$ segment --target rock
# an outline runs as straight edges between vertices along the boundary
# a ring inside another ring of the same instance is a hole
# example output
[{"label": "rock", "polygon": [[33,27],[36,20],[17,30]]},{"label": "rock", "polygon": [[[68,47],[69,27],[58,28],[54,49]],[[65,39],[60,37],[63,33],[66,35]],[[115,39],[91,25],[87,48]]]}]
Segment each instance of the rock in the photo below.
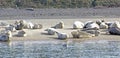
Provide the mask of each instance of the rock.
[{"label": "rock", "polygon": [[61,33],[57,32],[58,38],[59,39],[64,40],[68,38],[69,36],[65,33]]},{"label": "rock", "polygon": [[91,29],[97,28],[98,30],[100,28],[99,25],[91,21],[90,21],[86,23],[85,24],[84,28]]},{"label": "rock", "polygon": [[49,28],[44,31],[47,31],[49,35],[54,35],[56,31],[54,28]]},{"label": "rock", "polygon": [[33,30],[34,29],[42,29],[43,26],[40,24],[34,24]]},{"label": "rock", "polygon": [[60,22],[54,26],[50,28],[60,29],[64,28],[64,23],[62,21]]},{"label": "rock", "polygon": [[18,36],[20,37],[24,37],[27,36],[26,32],[23,30],[22,30],[18,32]]},{"label": "rock", "polygon": [[83,23],[79,21],[75,21],[73,25],[73,29],[77,29],[82,28],[84,27],[84,23]]},{"label": "rock", "polygon": [[103,22],[100,24],[100,29],[107,29],[108,27],[108,25]]}]

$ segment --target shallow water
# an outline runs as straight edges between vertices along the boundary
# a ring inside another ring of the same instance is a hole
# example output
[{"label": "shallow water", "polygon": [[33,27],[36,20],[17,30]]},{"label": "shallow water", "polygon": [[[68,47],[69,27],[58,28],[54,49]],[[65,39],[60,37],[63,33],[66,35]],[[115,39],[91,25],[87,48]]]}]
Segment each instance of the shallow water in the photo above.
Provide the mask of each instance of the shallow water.
[{"label": "shallow water", "polygon": [[99,41],[95,41],[79,42],[81,43],[75,42],[70,42],[66,44],[66,42],[52,41],[24,41],[26,42],[22,41],[10,42],[9,44],[7,43],[0,43],[0,58],[119,58],[120,56],[120,42],[118,41],[110,41],[103,40]]}]

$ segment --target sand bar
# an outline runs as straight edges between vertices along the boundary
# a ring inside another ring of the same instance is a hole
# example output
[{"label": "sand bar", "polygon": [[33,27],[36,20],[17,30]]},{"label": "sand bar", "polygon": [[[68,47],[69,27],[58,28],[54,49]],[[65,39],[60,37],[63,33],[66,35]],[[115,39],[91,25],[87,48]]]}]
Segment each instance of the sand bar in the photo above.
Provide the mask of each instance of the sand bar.
[{"label": "sand bar", "polygon": [[[38,23],[42,24],[43,26],[43,28],[41,29],[26,29],[26,31],[28,35],[28,36],[24,37],[20,37],[12,36],[14,37],[10,38],[10,41],[34,41],[49,40],[60,40],[58,39],[57,39],[57,35],[47,35],[47,32],[43,31],[46,29],[50,27],[55,25],[56,24],[60,21],[63,21],[65,24],[65,28],[63,29],[57,29],[58,31],[68,33],[66,34],[70,34],[68,35],[71,37],[66,40],[80,41],[95,40],[120,40],[120,36],[118,35],[112,35],[106,34],[104,33],[99,36],[90,38],[85,38],[73,39],[71,33],[71,31],[75,30],[73,28],[72,30],[72,25],[74,22],[75,21],[79,21],[83,22],[90,21],[94,21],[98,20],[103,19],[106,21],[110,22],[115,21],[120,21],[119,19],[120,19],[120,18],[79,18],[81,19],[23,19],[22,20],[26,20],[27,22]],[[17,20],[18,20],[18,19],[14,19],[12,20],[0,20],[0,21],[4,21],[10,23],[8,24],[12,24]],[[15,34],[14,32],[13,35]],[[65,39],[64,41],[66,41]],[[22,19],[19,19],[20,20]]]}]

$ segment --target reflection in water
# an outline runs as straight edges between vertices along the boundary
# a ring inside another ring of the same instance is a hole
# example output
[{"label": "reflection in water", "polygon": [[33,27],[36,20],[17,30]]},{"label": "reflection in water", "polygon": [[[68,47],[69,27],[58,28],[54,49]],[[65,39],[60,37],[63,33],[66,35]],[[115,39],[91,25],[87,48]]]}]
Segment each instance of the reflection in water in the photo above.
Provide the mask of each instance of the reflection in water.
[{"label": "reflection in water", "polygon": [[10,44],[1,42],[0,45],[0,58],[119,58],[120,56],[120,42],[118,41],[96,41],[92,42],[94,41],[83,42],[77,43],[79,42],[70,42],[67,46],[66,42],[49,41],[24,41],[26,42],[22,41],[17,41],[15,42],[10,42]]}]

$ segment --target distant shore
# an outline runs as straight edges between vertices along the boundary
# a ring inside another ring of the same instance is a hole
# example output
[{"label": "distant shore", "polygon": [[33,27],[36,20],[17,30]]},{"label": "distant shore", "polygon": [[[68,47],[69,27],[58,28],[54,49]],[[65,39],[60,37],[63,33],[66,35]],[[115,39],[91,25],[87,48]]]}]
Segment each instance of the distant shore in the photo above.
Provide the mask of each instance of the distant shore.
[{"label": "distant shore", "polygon": [[67,19],[71,18],[72,19],[87,18],[107,18],[105,17],[110,18],[119,18],[120,16],[120,7],[116,8],[97,8],[99,9],[91,8],[76,8],[72,9],[74,8],[59,9],[52,8],[40,9],[35,9],[32,11],[25,9],[21,9],[7,8],[0,8],[0,19],[11,19],[9,20],[14,19]]}]

